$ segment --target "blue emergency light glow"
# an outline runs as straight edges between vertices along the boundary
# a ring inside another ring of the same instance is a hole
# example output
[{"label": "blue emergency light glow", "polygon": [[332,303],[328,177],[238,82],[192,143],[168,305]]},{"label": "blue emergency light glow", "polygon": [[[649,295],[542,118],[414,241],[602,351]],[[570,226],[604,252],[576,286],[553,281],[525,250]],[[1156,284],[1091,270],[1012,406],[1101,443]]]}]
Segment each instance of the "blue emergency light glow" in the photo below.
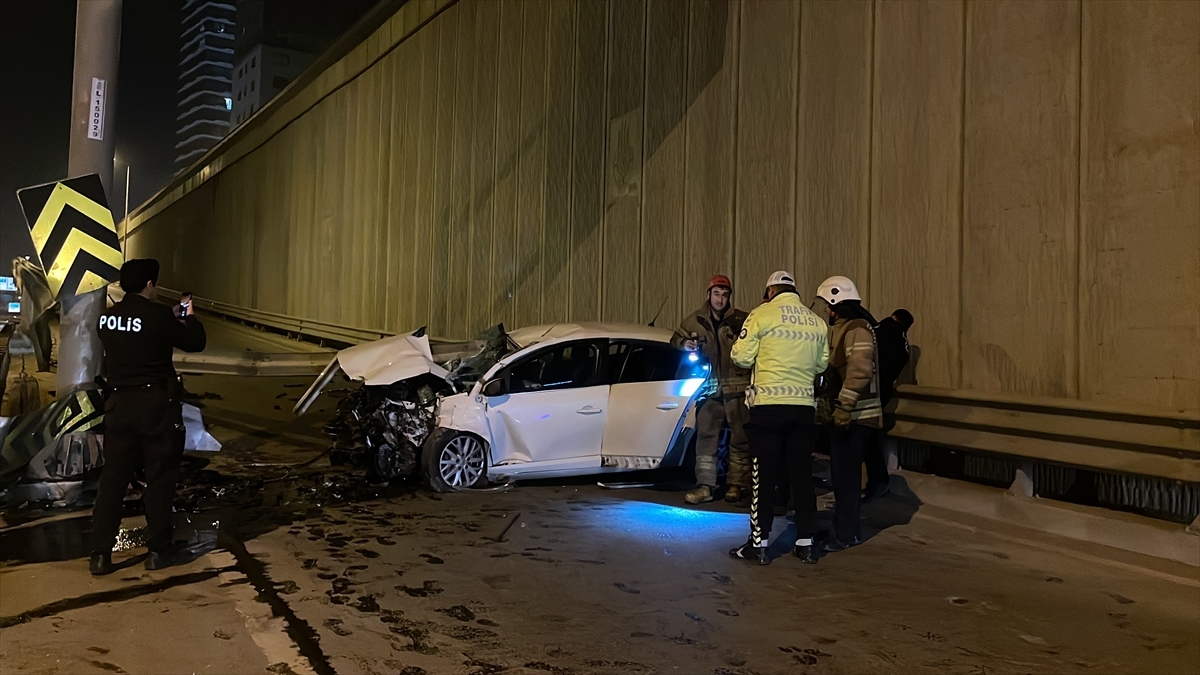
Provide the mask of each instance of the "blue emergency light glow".
[{"label": "blue emergency light glow", "polygon": [[696,392],[706,380],[706,378],[692,378],[684,381],[680,387],[679,396],[687,397],[689,398],[696,393]]},{"label": "blue emergency light glow", "polygon": [[699,360],[697,354],[693,353],[688,353],[688,359],[689,361],[694,363],[698,361]]},{"label": "blue emergency light glow", "polygon": [[733,541],[745,537],[746,517],[744,513],[710,512],[636,501],[605,504],[600,508],[587,511],[583,517],[596,526],[610,532],[623,534],[627,538],[660,544],[673,540],[679,543],[695,542],[702,546],[711,546],[713,542]]}]

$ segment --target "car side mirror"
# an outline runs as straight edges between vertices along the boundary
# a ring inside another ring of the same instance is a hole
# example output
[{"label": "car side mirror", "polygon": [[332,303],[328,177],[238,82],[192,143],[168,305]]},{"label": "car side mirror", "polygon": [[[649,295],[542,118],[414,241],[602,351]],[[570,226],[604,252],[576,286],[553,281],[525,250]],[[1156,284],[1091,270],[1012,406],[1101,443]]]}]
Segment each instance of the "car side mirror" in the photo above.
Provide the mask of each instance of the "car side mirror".
[{"label": "car side mirror", "polygon": [[487,397],[492,397],[501,396],[508,392],[504,379],[500,378],[496,378],[486,382],[482,389],[482,394]]}]

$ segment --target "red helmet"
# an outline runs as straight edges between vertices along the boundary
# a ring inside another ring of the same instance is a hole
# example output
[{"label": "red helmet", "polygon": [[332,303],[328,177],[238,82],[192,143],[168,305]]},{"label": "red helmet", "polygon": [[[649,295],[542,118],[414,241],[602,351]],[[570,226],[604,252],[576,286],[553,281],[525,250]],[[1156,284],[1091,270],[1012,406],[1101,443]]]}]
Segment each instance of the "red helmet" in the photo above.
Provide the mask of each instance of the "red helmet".
[{"label": "red helmet", "polygon": [[732,282],[727,276],[718,274],[712,277],[708,285],[707,292],[716,287],[724,287],[730,289],[732,292]]}]

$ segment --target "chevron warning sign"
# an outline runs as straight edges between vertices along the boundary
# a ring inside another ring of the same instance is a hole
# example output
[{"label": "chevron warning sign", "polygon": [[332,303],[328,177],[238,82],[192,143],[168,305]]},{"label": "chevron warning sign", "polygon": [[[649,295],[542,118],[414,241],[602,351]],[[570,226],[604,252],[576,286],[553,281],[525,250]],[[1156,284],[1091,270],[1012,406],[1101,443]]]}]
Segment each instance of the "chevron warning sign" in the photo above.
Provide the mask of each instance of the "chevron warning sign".
[{"label": "chevron warning sign", "polygon": [[55,297],[61,299],[97,290],[118,279],[123,257],[112,215],[108,208],[102,184],[96,173],[62,181],[25,188],[17,192],[37,253],[45,270],[50,288]]}]

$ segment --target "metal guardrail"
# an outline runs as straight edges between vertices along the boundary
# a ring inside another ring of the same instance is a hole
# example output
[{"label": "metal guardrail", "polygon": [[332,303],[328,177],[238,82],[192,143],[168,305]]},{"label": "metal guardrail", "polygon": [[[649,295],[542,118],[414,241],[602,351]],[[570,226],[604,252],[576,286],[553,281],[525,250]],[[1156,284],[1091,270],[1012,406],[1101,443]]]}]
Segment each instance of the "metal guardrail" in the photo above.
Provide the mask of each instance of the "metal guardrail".
[{"label": "metal guardrail", "polygon": [[902,386],[898,389],[893,436],[919,442],[1087,469],[1164,478],[1195,483],[1200,481],[1200,419],[1184,415],[1144,414],[1111,406],[1059,399],[912,386]]},{"label": "metal guardrail", "polygon": [[232,375],[257,377],[272,376],[314,376],[320,373],[333,357],[332,353],[326,352],[304,353],[256,353],[236,354],[206,353],[190,354],[177,352],[172,359],[177,372],[188,374]]}]

